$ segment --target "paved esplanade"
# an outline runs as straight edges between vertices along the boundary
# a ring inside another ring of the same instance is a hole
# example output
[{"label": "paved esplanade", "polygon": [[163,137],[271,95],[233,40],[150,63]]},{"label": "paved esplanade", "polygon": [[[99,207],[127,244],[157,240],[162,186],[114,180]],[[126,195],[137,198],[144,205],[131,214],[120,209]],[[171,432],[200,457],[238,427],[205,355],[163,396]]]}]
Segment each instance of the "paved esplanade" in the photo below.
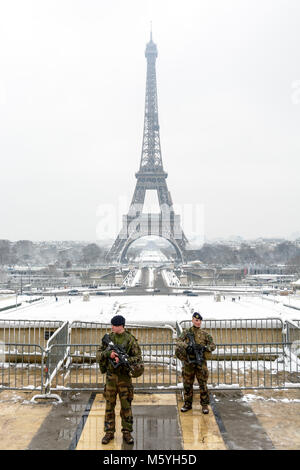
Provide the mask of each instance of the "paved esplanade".
[{"label": "paved esplanade", "polygon": [[[184,414],[179,412],[183,402],[180,393],[150,394],[136,394],[133,402],[134,432],[135,443],[132,449],[157,450],[166,450],[267,449],[300,449],[300,400],[299,389],[292,390],[271,390],[241,391],[237,390],[217,391],[211,393],[210,415],[203,415],[197,399],[199,396],[196,391],[193,410]],[[105,402],[102,393],[80,392],[61,392],[62,404],[53,403],[49,400],[34,404],[29,403],[34,392],[2,390],[0,394],[0,449],[65,450],[114,450],[130,448],[123,443],[120,429],[119,406],[117,404],[117,431],[114,439],[106,447],[101,444],[105,406]]]}]

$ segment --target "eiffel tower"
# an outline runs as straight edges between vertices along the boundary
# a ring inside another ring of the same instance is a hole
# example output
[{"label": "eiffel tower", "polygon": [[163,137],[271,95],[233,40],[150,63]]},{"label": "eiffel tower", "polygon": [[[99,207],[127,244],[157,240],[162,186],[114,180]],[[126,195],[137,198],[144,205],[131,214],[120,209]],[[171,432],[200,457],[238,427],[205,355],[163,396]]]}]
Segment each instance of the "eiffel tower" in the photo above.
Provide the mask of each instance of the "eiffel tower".
[{"label": "eiffel tower", "polygon": [[[151,31],[149,41],[146,46],[145,55],[147,62],[147,72],[145,106],[143,141],[141,158],[139,171],[135,175],[137,180],[135,189],[128,214],[123,216],[122,227],[120,232],[106,257],[108,262],[126,262],[126,253],[132,243],[140,237],[156,235],[166,239],[172,244],[176,252],[176,257],[179,262],[184,262],[187,240],[181,228],[180,216],[174,213],[172,199],[166,183],[167,174],[163,168],[160,142],[156,74],[157,45],[153,42]],[[142,213],[147,190],[157,190],[160,214],[150,213],[146,214]]]}]

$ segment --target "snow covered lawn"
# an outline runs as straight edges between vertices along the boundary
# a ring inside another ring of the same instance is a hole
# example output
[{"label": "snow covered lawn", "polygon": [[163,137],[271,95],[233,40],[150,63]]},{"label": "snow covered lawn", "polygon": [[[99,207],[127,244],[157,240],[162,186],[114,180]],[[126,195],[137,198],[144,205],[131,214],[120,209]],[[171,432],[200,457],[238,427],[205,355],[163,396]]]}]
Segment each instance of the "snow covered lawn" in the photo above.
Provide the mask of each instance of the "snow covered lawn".
[{"label": "snow covered lawn", "polygon": [[[76,321],[89,321],[110,323],[111,317],[117,313],[123,315],[128,323],[166,324],[175,325],[177,321],[190,320],[193,311],[199,311],[205,319],[236,319],[277,317],[285,320],[300,319],[300,312],[285,306],[281,302],[277,303],[255,296],[240,296],[240,300],[232,301],[230,295],[220,302],[216,302],[213,295],[194,297],[168,295],[148,296],[115,296],[113,294],[109,297],[103,296],[91,296],[89,301],[83,301],[82,297],[59,296],[57,301],[52,297],[47,297],[35,303],[29,304],[23,301],[29,299],[25,295],[22,299],[22,306],[18,308],[0,312],[0,319],[22,319]],[[8,302],[12,304],[15,299],[11,298],[0,301],[1,306]]]}]

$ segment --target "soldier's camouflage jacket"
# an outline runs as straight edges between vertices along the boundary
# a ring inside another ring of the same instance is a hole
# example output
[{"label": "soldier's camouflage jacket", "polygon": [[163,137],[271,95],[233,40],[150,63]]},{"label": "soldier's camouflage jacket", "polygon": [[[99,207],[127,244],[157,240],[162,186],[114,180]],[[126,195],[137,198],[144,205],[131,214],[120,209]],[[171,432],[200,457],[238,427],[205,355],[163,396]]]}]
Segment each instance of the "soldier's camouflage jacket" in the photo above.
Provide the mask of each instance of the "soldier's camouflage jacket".
[{"label": "soldier's camouflage jacket", "polygon": [[204,360],[208,359],[211,355],[210,353],[215,350],[216,346],[213,341],[212,336],[202,329],[192,326],[192,327],[184,331],[179,337],[176,342],[175,354],[177,358],[184,362],[188,361],[186,349],[189,343],[188,334],[193,333],[196,344],[200,344],[206,348],[204,355]]},{"label": "soldier's camouflage jacket", "polygon": [[[129,357],[128,362],[132,364],[142,363],[142,359],[141,350],[137,340],[127,329],[123,333],[119,334],[111,332],[109,336],[111,340],[114,344],[122,347]],[[127,368],[121,366],[115,369],[109,360],[111,352],[105,345],[101,345],[97,350],[96,359],[100,366],[101,373],[111,372],[115,374],[129,375]]]}]

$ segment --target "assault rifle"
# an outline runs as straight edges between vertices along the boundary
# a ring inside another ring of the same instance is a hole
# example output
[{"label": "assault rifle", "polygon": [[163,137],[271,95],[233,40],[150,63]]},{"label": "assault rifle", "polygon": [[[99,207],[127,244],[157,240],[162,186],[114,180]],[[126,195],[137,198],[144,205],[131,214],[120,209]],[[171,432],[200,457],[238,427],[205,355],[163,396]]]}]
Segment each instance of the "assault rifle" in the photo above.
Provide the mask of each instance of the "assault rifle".
[{"label": "assault rifle", "polygon": [[123,366],[131,370],[131,365],[130,365],[128,360],[128,356],[125,351],[121,346],[115,345],[111,339],[110,338],[108,334],[107,335],[106,333],[102,339],[102,344],[107,347],[108,350],[113,351],[118,355],[119,361],[117,362],[113,359],[109,357],[109,360],[114,368],[117,369],[118,367]]},{"label": "assault rifle", "polygon": [[189,343],[187,347],[187,352],[188,362],[200,365],[202,364],[205,358],[204,357],[204,352],[206,351],[206,347],[195,343],[194,335],[190,333],[186,333],[189,340]]}]

